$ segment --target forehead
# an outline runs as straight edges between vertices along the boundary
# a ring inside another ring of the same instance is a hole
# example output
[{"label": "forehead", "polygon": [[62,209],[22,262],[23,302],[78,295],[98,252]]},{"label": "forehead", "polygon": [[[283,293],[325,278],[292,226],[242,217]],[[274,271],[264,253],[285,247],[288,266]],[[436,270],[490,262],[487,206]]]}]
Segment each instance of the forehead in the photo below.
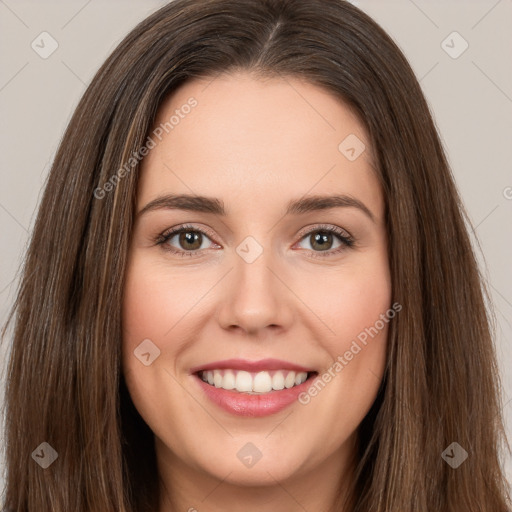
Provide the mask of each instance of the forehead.
[{"label": "forehead", "polygon": [[273,202],[281,206],[290,199],[308,194],[340,193],[353,195],[370,204],[377,213],[382,209],[382,198],[375,172],[368,137],[362,124],[351,108],[324,89],[299,79],[290,77],[257,79],[246,72],[188,81],[161,104],[153,129],[155,145],[142,162],[139,200],[146,201],[161,193],[191,193],[223,198],[229,214],[231,200],[235,198],[246,206],[260,207],[263,199],[268,207]]}]

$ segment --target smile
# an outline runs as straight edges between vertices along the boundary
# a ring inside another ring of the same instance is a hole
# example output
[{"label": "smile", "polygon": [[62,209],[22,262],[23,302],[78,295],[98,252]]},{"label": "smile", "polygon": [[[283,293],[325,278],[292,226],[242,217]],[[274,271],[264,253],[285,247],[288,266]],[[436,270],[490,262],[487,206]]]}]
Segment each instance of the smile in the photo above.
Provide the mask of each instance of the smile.
[{"label": "smile", "polygon": [[268,359],[257,361],[252,361],[237,359],[223,360],[191,369],[191,374],[205,395],[212,403],[233,415],[249,417],[261,417],[277,413],[296,402],[300,393],[306,390],[311,384],[318,372],[302,366],[275,359]]},{"label": "smile", "polygon": [[242,370],[226,369],[217,369],[199,372],[199,377],[205,382],[217,388],[242,392],[258,394],[287,389],[300,385],[308,379],[308,372],[300,372],[284,370],[275,370],[255,372],[250,372]]}]

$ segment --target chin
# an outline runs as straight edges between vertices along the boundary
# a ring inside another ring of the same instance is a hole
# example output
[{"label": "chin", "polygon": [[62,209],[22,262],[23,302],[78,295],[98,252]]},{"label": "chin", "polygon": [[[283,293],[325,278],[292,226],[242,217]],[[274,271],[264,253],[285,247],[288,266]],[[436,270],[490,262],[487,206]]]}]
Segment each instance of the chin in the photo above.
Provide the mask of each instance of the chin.
[{"label": "chin", "polygon": [[[288,445],[286,451],[268,447],[268,453],[263,447],[259,454],[254,447],[250,445],[250,441],[236,442],[236,448],[228,451],[223,450],[221,454],[212,454],[201,465],[204,470],[216,478],[234,485],[254,486],[265,485],[275,485],[275,481],[284,481],[296,475],[303,470],[307,462],[298,460],[298,454],[292,445]],[[227,455],[232,452],[232,456]],[[203,451],[202,458],[205,454]]]}]

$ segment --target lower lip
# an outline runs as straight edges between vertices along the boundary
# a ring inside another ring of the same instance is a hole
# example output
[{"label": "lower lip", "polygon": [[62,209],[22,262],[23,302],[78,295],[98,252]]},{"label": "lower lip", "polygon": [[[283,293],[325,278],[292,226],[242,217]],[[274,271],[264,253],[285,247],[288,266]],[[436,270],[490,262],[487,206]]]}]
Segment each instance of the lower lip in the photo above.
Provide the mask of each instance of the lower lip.
[{"label": "lower lip", "polygon": [[299,394],[309,388],[316,375],[309,378],[301,384],[288,389],[259,394],[250,394],[227,390],[210,385],[204,381],[196,374],[194,376],[208,398],[223,409],[228,412],[235,415],[249,417],[261,417],[274,414],[284,409],[297,401]]}]

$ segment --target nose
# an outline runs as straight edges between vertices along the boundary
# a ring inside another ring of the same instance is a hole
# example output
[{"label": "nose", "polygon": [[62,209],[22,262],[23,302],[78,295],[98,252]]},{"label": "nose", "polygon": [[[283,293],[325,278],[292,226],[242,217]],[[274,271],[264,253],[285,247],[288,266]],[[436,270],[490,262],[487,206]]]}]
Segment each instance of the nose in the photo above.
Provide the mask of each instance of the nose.
[{"label": "nose", "polygon": [[265,335],[265,331],[271,330],[275,331],[288,330],[293,320],[293,294],[278,263],[271,253],[270,249],[265,249],[254,261],[248,260],[238,254],[234,255],[234,267],[224,280],[219,317],[219,322],[222,328],[229,330],[239,330],[256,337]]}]

